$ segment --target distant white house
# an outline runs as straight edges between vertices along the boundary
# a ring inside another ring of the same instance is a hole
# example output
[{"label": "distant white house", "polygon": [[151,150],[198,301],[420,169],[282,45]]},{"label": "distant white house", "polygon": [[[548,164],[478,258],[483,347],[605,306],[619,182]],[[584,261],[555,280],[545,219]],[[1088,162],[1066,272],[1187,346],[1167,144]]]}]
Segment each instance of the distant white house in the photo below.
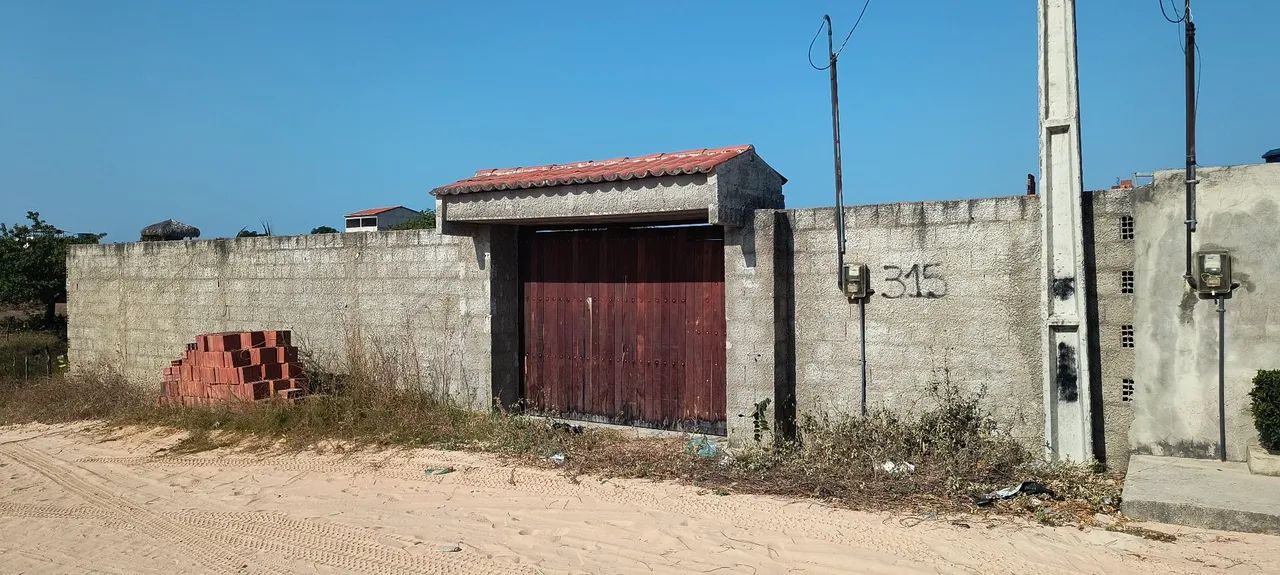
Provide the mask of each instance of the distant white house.
[{"label": "distant white house", "polygon": [[345,216],[345,232],[383,231],[403,222],[420,216],[420,212],[400,206],[373,208],[350,213]]}]

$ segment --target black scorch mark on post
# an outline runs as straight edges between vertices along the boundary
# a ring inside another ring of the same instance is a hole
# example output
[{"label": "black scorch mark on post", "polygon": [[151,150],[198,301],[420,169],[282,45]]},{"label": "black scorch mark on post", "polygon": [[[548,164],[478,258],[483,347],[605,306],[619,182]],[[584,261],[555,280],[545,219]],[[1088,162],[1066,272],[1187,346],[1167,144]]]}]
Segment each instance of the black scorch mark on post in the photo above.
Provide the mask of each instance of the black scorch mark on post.
[{"label": "black scorch mark on post", "polygon": [[1074,278],[1055,278],[1053,281],[1052,290],[1055,296],[1061,300],[1066,300],[1075,292]]},{"label": "black scorch mark on post", "polygon": [[1078,400],[1078,376],[1076,368],[1076,349],[1061,341],[1058,345],[1058,354],[1056,374],[1056,382],[1060,400],[1068,402],[1074,402]]}]

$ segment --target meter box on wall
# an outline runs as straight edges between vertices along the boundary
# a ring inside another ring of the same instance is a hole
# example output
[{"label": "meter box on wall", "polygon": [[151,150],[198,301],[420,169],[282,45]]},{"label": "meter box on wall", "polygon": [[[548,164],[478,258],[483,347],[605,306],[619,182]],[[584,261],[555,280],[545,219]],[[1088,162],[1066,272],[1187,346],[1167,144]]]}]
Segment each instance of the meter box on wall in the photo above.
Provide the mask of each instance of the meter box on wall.
[{"label": "meter box on wall", "polygon": [[1204,299],[1229,298],[1233,289],[1232,268],[1232,258],[1229,252],[1225,250],[1203,250],[1196,253],[1197,272],[1196,290],[1199,297]]},{"label": "meter box on wall", "polygon": [[855,300],[864,298],[869,295],[869,269],[867,265],[863,264],[845,264],[843,271],[843,285],[845,293],[850,300]]}]

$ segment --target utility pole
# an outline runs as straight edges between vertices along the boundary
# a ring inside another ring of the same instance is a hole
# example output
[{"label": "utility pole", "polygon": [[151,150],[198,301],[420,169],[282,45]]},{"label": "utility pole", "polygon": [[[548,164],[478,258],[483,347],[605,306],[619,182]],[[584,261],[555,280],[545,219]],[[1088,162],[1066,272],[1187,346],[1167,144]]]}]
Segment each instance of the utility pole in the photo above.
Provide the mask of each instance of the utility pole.
[{"label": "utility pole", "polygon": [[837,63],[838,57],[834,50],[833,41],[833,33],[830,15],[824,15],[828,36],[828,64],[830,83],[832,118],[836,207],[835,218],[837,237],[837,263],[838,285],[843,291],[845,287],[844,260],[846,247],[842,179],[842,166],[838,93],[838,80]]},{"label": "utility pole", "polygon": [[1082,462],[1093,459],[1091,399],[1089,368],[1088,324],[1084,321],[1086,291],[1083,255],[1082,177],[1076,41],[1075,0],[1039,0],[1038,5],[1038,44],[1040,185],[1042,248],[1041,286],[1043,387],[1046,451],[1052,458]]},{"label": "utility pole", "polygon": [[[846,245],[846,226],[843,196],[840,124],[838,92],[838,52],[834,49],[833,30],[830,15],[823,15],[823,21],[828,35],[828,58],[826,68],[829,72],[832,124],[836,206],[835,211],[835,223],[837,239],[837,286],[849,299],[858,301],[861,380],[860,393],[860,413],[865,416],[867,411],[868,368],[866,358],[866,302],[872,291],[867,284],[866,265],[845,265]],[[845,39],[846,43],[861,20],[861,13]],[[868,0],[863,5],[863,14],[868,4]],[[820,69],[810,61],[811,66]]]},{"label": "utility pole", "polygon": [[1196,207],[1196,189],[1198,181],[1196,173],[1196,127],[1197,101],[1195,73],[1195,27],[1191,14],[1191,0],[1185,0],[1183,16],[1185,39],[1185,51],[1186,149],[1186,174],[1185,178],[1186,192],[1186,245],[1184,278],[1192,289],[1196,289],[1196,280],[1192,270],[1193,246],[1192,237],[1197,228]]}]

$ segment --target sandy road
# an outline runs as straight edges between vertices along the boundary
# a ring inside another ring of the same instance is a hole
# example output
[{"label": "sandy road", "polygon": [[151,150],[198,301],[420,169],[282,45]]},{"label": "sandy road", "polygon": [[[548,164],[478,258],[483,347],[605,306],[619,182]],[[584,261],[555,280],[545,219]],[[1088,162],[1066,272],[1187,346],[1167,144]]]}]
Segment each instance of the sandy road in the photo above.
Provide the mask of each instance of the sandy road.
[{"label": "sandy road", "polygon": [[[745,495],[718,496],[689,487],[640,481],[570,480],[552,471],[505,466],[492,458],[463,453],[422,450],[374,453],[268,455],[219,451],[191,456],[167,456],[163,453],[180,438],[147,432],[109,434],[83,426],[0,427],[0,573],[467,573],[751,573],[1280,573],[1280,538],[1158,526],[1180,536],[1176,543],[1162,543],[1105,531],[987,523],[977,517],[963,519],[967,527],[940,520],[836,510],[812,503]],[[426,468],[453,467],[451,474],[427,475]]]}]

